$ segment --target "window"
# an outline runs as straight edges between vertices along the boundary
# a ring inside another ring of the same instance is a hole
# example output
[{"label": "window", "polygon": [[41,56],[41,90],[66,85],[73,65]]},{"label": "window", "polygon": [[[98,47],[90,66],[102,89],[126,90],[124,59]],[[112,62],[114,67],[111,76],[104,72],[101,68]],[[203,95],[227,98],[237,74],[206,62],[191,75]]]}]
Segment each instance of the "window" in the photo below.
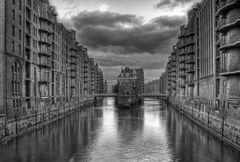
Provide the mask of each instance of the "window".
[{"label": "window", "polygon": [[12,13],[12,17],[14,21],[15,19],[15,10],[13,8]]},{"label": "window", "polygon": [[21,44],[19,44],[19,55],[21,55]]},{"label": "window", "polygon": [[15,37],[15,27],[16,26],[12,25],[12,36]]},{"label": "window", "polygon": [[19,15],[19,25],[22,25],[22,17],[23,16]]},{"label": "window", "polygon": [[22,10],[22,0],[19,0],[19,10]]},{"label": "window", "polygon": [[19,40],[23,39],[22,38],[22,32],[20,28],[19,30]]},{"label": "window", "polygon": [[12,52],[15,52],[15,43],[16,42],[12,41]]},{"label": "window", "polygon": [[21,70],[19,62],[15,61],[13,64],[11,70],[12,68],[11,74],[12,72],[12,94],[13,104],[13,108],[18,108],[22,106],[21,103],[21,87],[20,89],[21,85]]},{"label": "window", "polygon": [[36,50],[37,48],[37,42],[34,38],[33,40],[33,46]]}]

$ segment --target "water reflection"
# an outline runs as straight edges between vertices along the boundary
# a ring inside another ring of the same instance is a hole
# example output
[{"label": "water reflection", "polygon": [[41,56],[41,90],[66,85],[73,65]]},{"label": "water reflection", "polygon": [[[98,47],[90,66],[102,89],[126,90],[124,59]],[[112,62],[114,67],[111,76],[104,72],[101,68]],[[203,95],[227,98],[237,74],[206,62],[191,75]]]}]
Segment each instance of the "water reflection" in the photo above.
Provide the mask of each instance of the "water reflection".
[{"label": "water reflection", "polygon": [[173,110],[161,105],[158,101],[147,101],[139,108],[130,110],[124,109],[117,109],[114,105],[114,101],[111,97],[103,101],[103,106],[81,110],[81,111],[44,127],[37,131],[29,133],[0,146],[0,162],[49,162],[67,162],[90,161],[105,161],[109,162],[116,161],[158,161],[169,162],[174,161],[193,162],[222,162],[220,161],[235,162],[240,161],[240,157],[238,153],[230,148],[224,145],[194,124],[177,113]]}]

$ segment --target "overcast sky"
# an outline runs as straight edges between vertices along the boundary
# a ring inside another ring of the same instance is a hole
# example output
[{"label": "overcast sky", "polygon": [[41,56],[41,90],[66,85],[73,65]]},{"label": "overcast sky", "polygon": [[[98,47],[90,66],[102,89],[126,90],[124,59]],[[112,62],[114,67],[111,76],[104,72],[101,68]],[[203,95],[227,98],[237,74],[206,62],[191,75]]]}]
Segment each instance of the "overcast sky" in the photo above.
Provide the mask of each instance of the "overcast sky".
[{"label": "overcast sky", "polygon": [[117,78],[121,67],[128,66],[143,67],[145,70],[145,75],[146,81],[148,81],[159,78],[159,75],[163,72],[166,65],[167,59],[171,52],[172,46],[176,42],[179,31],[179,26],[186,22],[186,15],[191,6],[199,0],[49,0],[57,8],[59,20],[64,23],[67,27],[73,28],[78,31],[77,37],[78,41],[89,49],[89,55],[95,59],[103,70],[104,72],[104,77],[111,82],[114,82]]}]

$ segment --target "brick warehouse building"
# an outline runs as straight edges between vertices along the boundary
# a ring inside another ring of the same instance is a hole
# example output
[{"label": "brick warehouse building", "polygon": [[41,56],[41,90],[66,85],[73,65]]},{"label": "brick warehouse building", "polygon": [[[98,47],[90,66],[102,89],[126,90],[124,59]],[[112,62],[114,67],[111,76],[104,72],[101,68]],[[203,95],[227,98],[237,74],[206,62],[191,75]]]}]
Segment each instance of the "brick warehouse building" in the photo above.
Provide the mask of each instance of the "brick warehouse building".
[{"label": "brick warehouse building", "polygon": [[[167,93],[170,99],[170,102],[182,105],[183,111],[189,112],[196,120],[200,121],[210,129],[212,129],[220,134],[224,138],[239,146],[240,146],[240,72],[239,48],[240,36],[239,24],[240,10],[240,0],[204,0],[195,6],[188,14],[188,23],[180,28],[180,34],[176,46],[175,45],[166,67],[167,79]],[[177,82],[177,94],[174,90],[173,80]],[[177,74],[174,74],[176,68]]]},{"label": "brick warehouse building", "polygon": [[160,81],[161,80],[157,79],[146,83],[144,86],[144,92],[147,93],[155,94],[159,94],[160,90]]},{"label": "brick warehouse building", "polygon": [[75,31],[66,29],[62,24],[57,22],[57,15],[54,7],[49,4],[48,0],[2,0],[0,3],[0,58],[0,93],[0,138],[6,135],[13,134],[34,124],[42,122],[80,106],[81,102],[90,99],[94,93],[102,93],[104,85],[103,74],[100,68],[95,64],[94,59],[89,57],[86,48],[78,44]]},{"label": "brick warehouse building", "polygon": [[167,73],[163,73],[160,77],[159,82],[160,86],[159,84],[159,93],[162,94],[166,94],[167,88],[167,84],[166,86],[167,80]]}]

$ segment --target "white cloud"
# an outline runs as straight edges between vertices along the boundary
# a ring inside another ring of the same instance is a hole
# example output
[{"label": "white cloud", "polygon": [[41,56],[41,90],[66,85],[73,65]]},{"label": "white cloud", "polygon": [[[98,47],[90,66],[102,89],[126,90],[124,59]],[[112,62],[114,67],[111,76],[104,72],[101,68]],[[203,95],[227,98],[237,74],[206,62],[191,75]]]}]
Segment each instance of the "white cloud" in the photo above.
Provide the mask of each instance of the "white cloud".
[{"label": "white cloud", "polygon": [[99,9],[101,12],[106,12],[109,8],[111,6],[104,4],[100,6]]}]

